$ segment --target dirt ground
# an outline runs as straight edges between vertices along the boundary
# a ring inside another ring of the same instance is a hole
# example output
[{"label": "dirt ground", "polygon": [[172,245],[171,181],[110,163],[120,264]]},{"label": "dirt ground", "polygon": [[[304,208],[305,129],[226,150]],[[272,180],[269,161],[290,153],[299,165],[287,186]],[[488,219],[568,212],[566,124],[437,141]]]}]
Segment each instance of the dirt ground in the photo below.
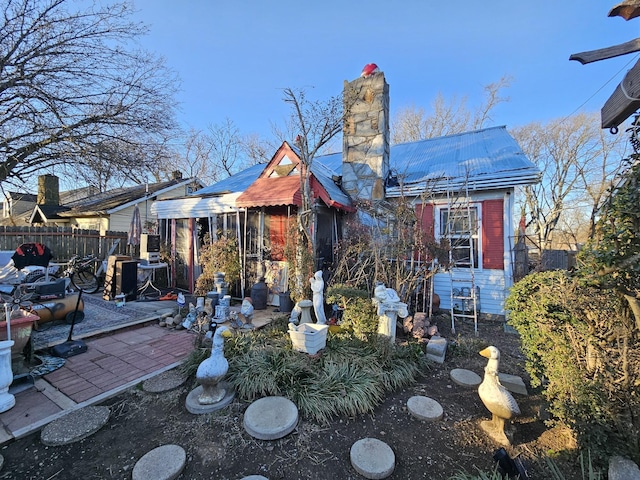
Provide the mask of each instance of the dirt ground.
[{"label": "dirt ground", "polygon": [[[446,479],[459,472],[477,473],[477,469],[488,471],[494,467],[492,456],[499,446],[490,440],[479,427],[479,421],[491,418],[474,389],[460,387],[450,380],[449,372],[455,368],[467,368],[481,375],[487,360],[476,353],[491,343],[501,350],[501,371],[522,376],[528,386],[517,334],[505,333],[501,322],[480,322],[478,338],[474,335],[472,325],[459,325],[454,336],[445,320],[437,322],[441,333],[458,346],[450,349],[444,364],[436,365],[411,387],[390,395],[373,413],[352,418],[337,418],[329,425],[318,425],[302,418],[296,430],[285,438],[275,441],[256,440],[247,434],[242,427],[242,415],[248,404],[236,402],[225,410],[209,415],[191,415],[185,408],[185,399],[193,385],[186,385],[176,390],[160,394],[146,393],[139,386],[105,403],[111,408],[111,419],[100,431],[84,440],[67,446],[45,447],[37,434],[12,442],[0,450],[5,460],[0,479],[41,480],[85,479],[128,479],[138,458],[154,448],[166,444],[178,444],[187,451],[187,464],[181,479],[223,479],[236,480],[251,474],[259,474],[271,479],[361,479],[350,464],[349,451],[354,442],[365,437],[379,438],[391,446],[396,456],[396,468],[390,479]],[[549,429],[541,419],[542,398],[531,390],[529,396],[515,395],[523,414],[515,420],[514,443],[507,450],[512,457],[519,456],[528,466],[530,479],[551,478],[544,470],[543,454],[559,454],[574,445],[571,436],[561,429]],[[406,401],[416,394],[430,397],[442,404],[445,414],[441,422],[427,423],[416,420],[407,412]],[[575,471],[574,452],[559,457],[558,464],[567,479],[579,478]]]}]

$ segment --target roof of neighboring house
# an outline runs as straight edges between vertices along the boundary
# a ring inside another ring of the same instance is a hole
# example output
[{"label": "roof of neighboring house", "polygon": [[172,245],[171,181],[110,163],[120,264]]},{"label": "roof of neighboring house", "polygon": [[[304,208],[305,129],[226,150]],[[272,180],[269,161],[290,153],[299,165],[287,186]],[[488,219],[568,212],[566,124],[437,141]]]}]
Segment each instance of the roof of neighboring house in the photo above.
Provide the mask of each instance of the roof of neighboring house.
[{"label": "roof of neighboring house", "polygon": [[174,179],[169,181],[149,184],[143,184],[130,187],[124,187],[107,191],[72,201],[65,205],[69,210],[59,213],[63,217],[86,216],[91,216],[107,214],[111,214],[130,206],[141,202],[179,187],[198,181],[194,179]]},{"label": "roof of neighboring house", "polygon": [[0,217],[0,225],[10,225],[14,226],[28,225],[28,219],[37,200],[37,195],[17,192],[5,192],[5,201],[10,199],[11,203],[11,207],[10,216],[6,217]]},{"label": "roof of neighboring house", "polygon": [[68,222],[68,218],[64,218],[64,213],[70,210],[70,207],[59,205],[44,205],[36,205],[32,210],[29,220],[29,224],[38,223],[46,223],[50,221],[59,221]]}]

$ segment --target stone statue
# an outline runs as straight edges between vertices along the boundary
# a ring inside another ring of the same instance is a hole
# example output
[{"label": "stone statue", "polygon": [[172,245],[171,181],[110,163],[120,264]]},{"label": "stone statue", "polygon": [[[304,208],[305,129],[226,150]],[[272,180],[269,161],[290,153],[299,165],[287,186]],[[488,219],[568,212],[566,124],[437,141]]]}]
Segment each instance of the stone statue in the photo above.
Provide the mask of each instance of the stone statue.
[{"label": "stone statue", "polygon": [[238,316],[242,322],[242,328],[254,328],[252,322],[254,313],[254,309],[253,304],[251,297],[245,297],[242,303],[240,311],[238,314]]},{"label": "stone statue", "polygon": [[324,282],[322,274],[322,271],[317,271],[314,275],[310,280],[311,287],[313,294],[313,305],[316,318],[318,324],[326,324],[327,322],[324,310],[324,301],[323,297],[324,287]]},{"label": "stone statue", "polygon": [[408,307],[406,303],[401,302],[399,297],[395,290],[388,288],[383,284],[378,284],[374,291],[374,297],[372,301],[377,308],[377,313],[379,317],[379,323],[378,334],[388,336],[391,342],[395,342],[396,334],[396,321],[397,317],[404,318],[408,316]]}]

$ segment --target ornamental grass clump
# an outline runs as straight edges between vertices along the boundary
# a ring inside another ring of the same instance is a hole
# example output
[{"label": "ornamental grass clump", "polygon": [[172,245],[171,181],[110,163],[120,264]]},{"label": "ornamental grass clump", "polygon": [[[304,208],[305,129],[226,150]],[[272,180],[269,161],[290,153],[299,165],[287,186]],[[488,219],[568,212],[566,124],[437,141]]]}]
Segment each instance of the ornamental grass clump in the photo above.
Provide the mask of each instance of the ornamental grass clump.
[{"label": "ornamental grass clump", "polygon": [[[285,396],[297,404],[302,416],[324,425],[336,416],[352,416],[372,412],[384,399],[385,394],[413,383],[428,365],[425,355],[417,344],[402,346],[391,345],[388,340],[372,336],[367,341],[346,333],[329,336],[325,350],[320,356],[312,356],[293,350],[285,322],[276,321],[275,324],[258,331],[236,335],[225,341],[225,356],[229,362],[229,369],[226,380],[233,385],[238,397],[244,401],[251,401],[266,396],[274,395]],[[207,349],[197,349],[185,363],[182,371],[194,375],[198,365],[209,353]]]}]

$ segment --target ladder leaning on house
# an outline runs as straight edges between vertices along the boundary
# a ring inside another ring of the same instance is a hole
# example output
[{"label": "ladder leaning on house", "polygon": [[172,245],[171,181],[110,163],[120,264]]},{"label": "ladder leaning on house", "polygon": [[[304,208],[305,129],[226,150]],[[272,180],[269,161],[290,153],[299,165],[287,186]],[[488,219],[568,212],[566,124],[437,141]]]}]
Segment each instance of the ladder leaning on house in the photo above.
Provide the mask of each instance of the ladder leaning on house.
[{"label": "ladder leaning on house", "polygon": [[445,226],[445,232],[449,245],[449,258],[450,296],[451,330],[455,333],[455,319],[473,319],[475,335],[478,335],[478,294],[475,283],[475,271],[477,260],[475,256],[475,246],[478,224],[477,209],[472,208],[467,185],[463,191],[454,191],[447,188],[447,206]]}]

